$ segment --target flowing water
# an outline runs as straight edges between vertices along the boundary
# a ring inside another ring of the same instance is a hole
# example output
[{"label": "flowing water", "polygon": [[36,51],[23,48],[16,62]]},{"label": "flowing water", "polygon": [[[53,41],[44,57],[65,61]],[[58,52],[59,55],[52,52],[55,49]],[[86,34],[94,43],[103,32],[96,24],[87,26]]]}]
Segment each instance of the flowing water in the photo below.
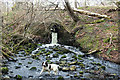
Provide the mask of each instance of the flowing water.
[{"label": "flowing water", "polygon": [[57,44],[58,40],[57,42],[57,33],[52,32],[52,40],[51,44]]},{"label": "flowing water", "polygon": [[[22,76],[22,80],[41,80],[39,79],[46,80],[54,80],[52,79],[59,80],[59,79],[64,80],[62,79],[61,79],[61,75],[64,79],[81,80],[79,79],[89,80],[93,80],[101,78],[107,80],[116,80],[120,79],[119,73],[120,75],[119,69],[120,65],[107,61],[102,60],[94,57],[90,55],[88,56],[82,56],[85,54],[78,50],[80,49],[72,46],[69,46],[57,44],[57,33],[52,33],[52,44],[44,44],[37,46],[37,48],[28,55],[24,52],[26,51],[19,51],[18,54],[15,55],[17,56],[16,59],[18,61],[14,62],[5,60],[2,62],[6,64],[3,66],[7,66],[9,70],[8,73],[8,74],[3,75],[3,77],[8,76],[12,79],[10,80],[17,80],[16,77],[16,75],[18,75]],[[42,69],[42,65],[41,65],[43,61],[47,61],[49,63],[59,64],[62,69],[60,70],[58,75],[54,75],[53,72],[52,70],[50,76],[47,71],[45,72],[43,72],[40,76],[40,72]]]}]

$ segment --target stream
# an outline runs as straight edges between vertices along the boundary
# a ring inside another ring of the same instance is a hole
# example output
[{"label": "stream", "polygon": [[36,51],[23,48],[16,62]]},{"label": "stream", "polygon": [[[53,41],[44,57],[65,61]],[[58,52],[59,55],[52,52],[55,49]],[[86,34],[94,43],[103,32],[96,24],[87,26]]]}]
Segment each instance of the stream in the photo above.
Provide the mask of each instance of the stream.
[{"label": "stream", "polygon": [[[26,51],[19,51],[15,58],[17,61],[15,62],[11,61],[3,60],[4,66],[7,66],[9,70],[8,72],[9,73],[2,76],[3,78],[8,77],[11,79],[9,80],[20,80],[15,76],[20,75],[22,78],[22,80],[47,80],[45,79],[51,80],[55,79],[56,80],[70,79],[75,80],[81,80],[79,79],[88,80],[100,79],[111,80],[118,80],[120,79],[120,75],[119,69],[120,65],[107,61],[102,60],[94,57],[90,55],[88,56],[84,56],[83,58],[84,53],[81,52],[78,48],[71,46],[62,45],[58,44],[41,44],[37,46],[37,48],[30,54],[28,55],[24,52]],[[52,63],[60,65],[61,69],[60,71],[59,69],[59,74],[55,76],[52,70],[50,76],[47,71],[43,72],[40,76],[40,72],[42,69],[42,63],[43,61],[47,61],[48,63]]]}]

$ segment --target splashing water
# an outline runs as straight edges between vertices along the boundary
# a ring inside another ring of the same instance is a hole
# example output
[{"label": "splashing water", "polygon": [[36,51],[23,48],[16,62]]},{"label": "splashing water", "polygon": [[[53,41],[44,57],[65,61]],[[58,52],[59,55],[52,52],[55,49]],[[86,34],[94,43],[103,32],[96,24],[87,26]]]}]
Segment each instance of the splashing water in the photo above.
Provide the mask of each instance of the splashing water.
[{"label": "splashing water", "polygon": [[57,33],[52,32],[52,40],[51,44],[57,44],[58,40],[57,39]]}]

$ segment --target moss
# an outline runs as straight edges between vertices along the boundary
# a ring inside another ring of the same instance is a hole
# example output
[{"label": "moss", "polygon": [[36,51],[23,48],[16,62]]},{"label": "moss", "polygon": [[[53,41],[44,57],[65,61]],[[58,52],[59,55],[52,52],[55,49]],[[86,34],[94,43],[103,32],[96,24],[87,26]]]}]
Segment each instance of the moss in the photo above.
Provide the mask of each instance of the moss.
[{"label": "moss", "polygon": [[74,77],[78,77],[77,73],[76,75],[75,73]]},{"label": "moss", "polygon": [[30,70],[37,70],[37,68],[35,67],[31,67]]},{"label": "moss", "polygon": [[19,66],[15,66],[15,69],[22,68]]},{"label": "moss", "polygon": [[47,56],[51,54],[52,53],[48,52],[44,54]]},{"label": "moss", "polygon": [[61,51],[56,52],[59,54],[65,54]]},{"label": "moss", "polygon": [[44,54],[42,53],[44,52],[40,51],[35,55],[38,56],[41,54]]},{"label": "moss", "polygon": [[78,64],[84,64],[82,62],[78,62]]},{"label": "moss", "polygon": [[28,62],[28,64],[32,64],[32,62]]},{"label": "moss", "polygon": [[82,60],[82,58],[78,57],[79,60]]},{"label": "moss", "polygon": [[22,80],[22,76],[20,75],[16,75],[17,80]]},{"label": "moss", "polygon": [[42,46],[42,44],[37,44],[37,46]]},{"label": "moss", "polygon": [[97,63],[96,62],[92,62],[91,64],[96,65]]},{"label": "moss", "polygon": [[1,71],[3,74],[7,74],[8,72],[9,71],[7,67],[1,67]]},{"label": "moss", "polygon": [[66,55],[64,55],[60,58],[66,58]]},{"label": "moss", "polygon": [[40,50],[43,51],[45,51],[45,49]]},{"label": "moss", "polygon": [[96,63],[96,65],[101,66],[101,64],[100,63]]},{"label": "moss", "polygon": [[50,60],[50,56],[48,56],[47,55],[46,60]]},{"label": "moss", "polygon": [[58,80],[64,80],[64,79],[61,75],[60,77],[59,75]]},{"label": "moss", "polygon": [[35,57],[36,60],[40,60],[39,57]]},{"label": "moss", "polygon": [[53,53],[53,51],[48,51],[51,53]]},{"label": "moss", "polygon": [[77,60],[72,62],[68,63],[71,65],[73,65],[77,64],[78,61]]},{"label": "moss", "polygon": [[86,66],[82,63],[78,65],[82,66],[80,67],[84,67]]},{"label": "moss", "polygon": [[63,48],[60,50],[64,53],[71,53],[71,51],[67,49]]},{"label": "moss", "polygon": [[101,67],[104,71],[106,68],[105,66],[101,66]]},{"label": "moss", "polygon": [[23,49],[27,55],[29,54],[28,50],[24,49]]},{"label": "moss", "polygon": [[59,49],[60,48],[56,47],[52,49],[55,51],[59,51]]},{"label": "moss", "polygon": [[56,53],[57,54],[53,54],[53,57],[57,57],[60,56]]},{"label": "moss", "polygon": [[83,71],[79,71],[79,74],[83,74]]},{"label": "moss", "polygon": [[83,55],[78,55],[78,57],[83,57]]},{"label": "moss", "polygon": [[75,55],[73,55],[72,58],[75,58],[77,60],[78,57]]},{"label": "moss", "polygon": [[47,60],[47,61],[49,64],[53,62],[49,61],[51,60]]},{"label": "moss", "polygon": [[110,38],[105,38],[107,39],[103,39],[104,44],[105,43],[108,43],[110,40]]},{"label": "moss", "polygon": [[20,65],[22,65],[22,63],[17,63]]}]

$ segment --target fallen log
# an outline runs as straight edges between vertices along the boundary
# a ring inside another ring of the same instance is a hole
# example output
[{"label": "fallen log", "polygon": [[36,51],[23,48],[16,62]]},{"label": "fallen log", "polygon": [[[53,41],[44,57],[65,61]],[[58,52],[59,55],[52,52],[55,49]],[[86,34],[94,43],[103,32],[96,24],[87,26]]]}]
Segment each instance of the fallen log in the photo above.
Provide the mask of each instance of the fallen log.
[{"label": "fallen log", "polygon": [[3,56],[9,61],[15,61],[13,57],[10,56],[2,50],[1,51]]},{"label": "fallen log", "polygon": [[96,49],[96,50],[91,51],[83,55],[83,57],[86,56],[94,54],[101,51],[101,50]]},{"label": "fallen log", "polygon": [[101,18],[105,18],[110,19],[112,17],[105,15],[100,15],[102,14],[92,12],[79,9],[75,9],[77,8],[73,9],[74,12],[78,12],[78,13],[87,15],[96,17]]}]

